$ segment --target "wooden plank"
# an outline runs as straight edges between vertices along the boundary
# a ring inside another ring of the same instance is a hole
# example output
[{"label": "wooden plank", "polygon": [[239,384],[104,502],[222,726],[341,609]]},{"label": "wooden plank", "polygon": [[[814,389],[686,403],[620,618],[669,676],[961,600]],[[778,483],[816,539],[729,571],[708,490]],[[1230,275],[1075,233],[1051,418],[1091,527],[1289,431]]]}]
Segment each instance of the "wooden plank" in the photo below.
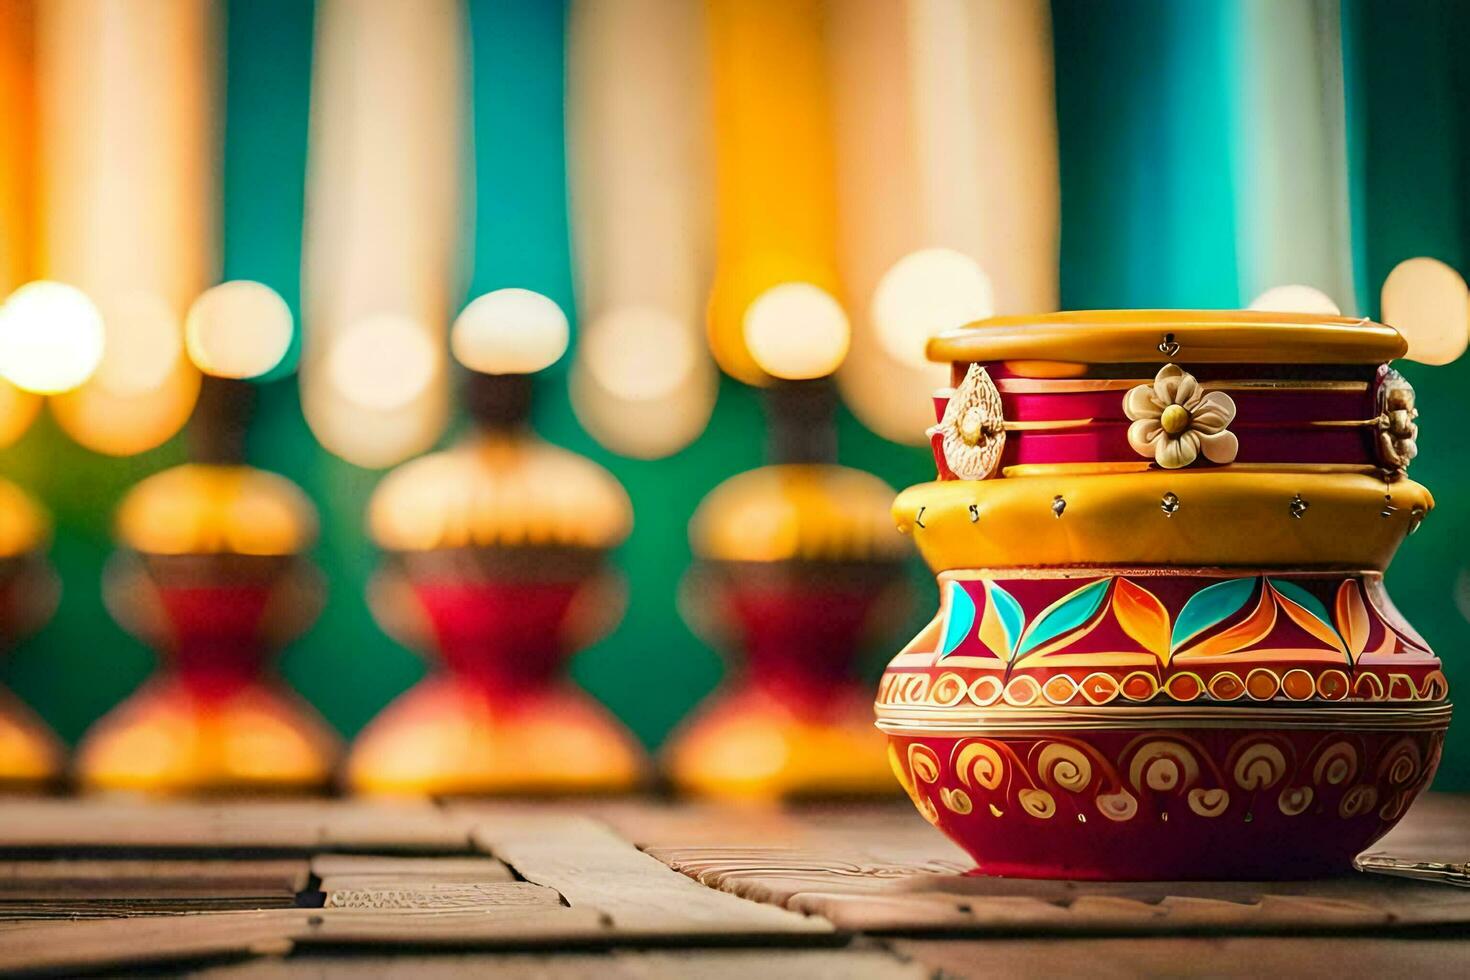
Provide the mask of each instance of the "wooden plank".
[{"label": "wooden plank", "polygon": [[502,862],[486,856],[426,857],[344,853],[329,853],[315,855],[310,862],[311,872],[322,880],[354,877],[483,882],[514,881],[514,876]]},{"label": "wooden plank", "polygon": [[1325,937],[1177,937],[1142,939],[1055,939],[1045,942],[1006,939],[966,940],[891,940],[888,946],[945,979],[1026,980],[1040,976],[1085,976],[1092,980],[1127,980],[1142,976],[1206,976],[1246,980],[1266,976],[1336,980],[1351,977],[1470,976],[1470,944],[1461,939],[1405,939],[1374,937]]},{"label": "wooden plank", "polygon": [[401,885],[374,888],[354,887],[332,890],[327,894],[325,907],[332,908],[470,911],[490,906],[523,905],[562,907],[561,896],[554,890],[525,882],[498,882],[486,884],[431,883],[413,886]]},{"label": "wooden plank", "polygon": [[[1470,891],[1376,876],[1350,875],[1310,882],[1244,882],[1084,883],[988,878],[955,873],[963,867],[948,859],[890,862],[877,852],[923,854],[912,845],[891,840],[871,845],[840,837],[827,847],[654,847],[649,853],[704,884],[750,899],[827,919],[843,930],[878,932],[949,931],[961,933],[1165,933],[1191,931],[1275,933],[1309,930],[1399,929],[1435,925],[1470,926]],[[1437,844],[1467,837],[1470,809],[1462,800],[1431,814]],[[1447,829],[1457,816],[1459,831]]]},{"label": "wooden plank", "polygon": [[290,935],[301,928],[300,910],[274,910],[262,912],[211,913],[194,916],[158,916],[66,922],[27,923],[0,930],[0,974],[42,971],[67,974],[124,967],[135,967],[201,959],[258,954],[281,954],[290,950]]},{"label": "wooden plank", "polygon": [[592,910],[525,905],[492,907],[471,912],[394,910],[304,909],[211,913],[38,923],[12,923],[0,929],[0,974],[42,971],[64,973],[161,964],[219,957],[286,953],[296,943],[314,946],[392,946],[396,945],[503,948],[560,947],[571,945],[605,945],[611,935],[605,917]]},{"label": "wooden plank", "polygon": [[464,977],[553,980],[748,980],[754,976],[789,980],[923,980],[932,974],[927,968],[879,948],[858,949],[816,950],[710,950],[630,951],[533,954],[497,953],[376,954],[338,957],[305,951],[287,958],[266,958],[208,968],[188,974],[197,980],[287,980],[310,977],[314,980],[386,980],[410,976],[418,980],[459,980]]},{"label": "wooden plank", "polygon": [[366,850],[455,853],[468,851],[466,827],[429,802],[373,803],[350,801],[257,801],[203,802],[91,798],[76,800],[50,799],[19,799],[0,802],[0,851],[33,850],[282,850]]},{"label": "wooden plank", "polygon": [[217,860],[56,859],[48,860],[0,861],[0,901],[70,898],[105,899],[272,897],[291,899],[306,887],[310,867],[305,859]]},{"label": "wooden plank", "polygon": [[655,936],[741,936],[748,940],[776,935],[831,933],[830,922],[747,901],[703,886],[638,850],[603,824],[579,817],[552,813],[507,813],[482,817],[472,830],[475,844],[511,866],[524,879],[557,890],[573,908],[594,908],[607,915],[619,933]]}]

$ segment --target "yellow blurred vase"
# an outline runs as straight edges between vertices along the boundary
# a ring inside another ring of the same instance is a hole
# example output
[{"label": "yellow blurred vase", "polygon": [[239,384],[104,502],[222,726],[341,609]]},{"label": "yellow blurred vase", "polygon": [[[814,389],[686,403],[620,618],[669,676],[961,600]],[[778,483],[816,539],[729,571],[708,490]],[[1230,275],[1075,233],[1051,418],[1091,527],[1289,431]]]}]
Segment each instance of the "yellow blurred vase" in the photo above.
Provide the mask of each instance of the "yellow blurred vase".
[{"label": "yellow blurred vase", "polygon": [[900,619],[908,598],[903,572],[908,543],[890,532],[886,518],[889,487],[875,476],[832,464],[802,463],[767,466],[730,478],[706,497],[691,522],[691,539],[697,562],[685,581],[683,602],[686,618],[711,643],[732,653],[732,669],[723,684],[676,733],[665,752],[665,769],[681,792],[715,797],[751,800],[892,793],[883,741],[871,734],[871,692],[857,671],[860,653]]},{"label": "yellow blurred vase", "polygon": [[393,795],[551,794],[626,791],[645,780],[647,765],[643,750],[622,723],[565,675],[566,659],[610,631],[623,614],[623,585],[606,558],[631,528],[631,505],[621,485],[597,464],[538,439],[523,423],[529,396],[529,377],[477,375],[470,381],[477,398],[509,411],[448,450],[419,458],[388,474],[370,501],[369,534],[386,555],[369,596],[374,613],[387,633],[436,662],[428,677],[398,698],[358,736],[349,760],[346,782],[356,792]]},{"label": "yellow blurred vase", "polygon": [[274,653],[310,626],[324,598],[319,575],[303,554],[317,534],[315,510],[300,489],[283,477],[239,464],[187,464],[145,479],[123,500],[116,519],[120,549],[105,572],[104,593],[111,613],[124,627],[159,651],[163,664],[159,672],[90,730],[78,750],[77,777],[86,788],[159,793],[319,791],[328,785],[338,753],[338,738],[306,703],[287,688],[268,667]]}]

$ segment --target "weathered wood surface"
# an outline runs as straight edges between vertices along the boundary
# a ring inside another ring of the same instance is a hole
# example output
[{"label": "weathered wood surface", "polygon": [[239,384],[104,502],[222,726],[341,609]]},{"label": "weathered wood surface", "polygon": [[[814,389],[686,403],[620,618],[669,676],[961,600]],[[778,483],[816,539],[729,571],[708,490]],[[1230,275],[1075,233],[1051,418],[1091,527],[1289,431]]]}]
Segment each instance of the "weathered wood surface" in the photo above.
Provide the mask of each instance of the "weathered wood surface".
[{"label": "weathered wood surface", "polygon": [[404,851],[412,853],[461,852],[467,850],[466,828],[432,802],[376,803],[322,800],[249,800],[164,803],[112,798],[46,799],[0,800],[0,852],[44,849],[71,852],[101,850],[282,851],[347,850]]},{"label": "weathered wood surface", "polygon": [[[39,971],[62,975],[216,962],[209,975],[371,977],[472,969],[491,976],[530,970],[549,977],[860,977],[1207,974],[1376,975],[1407,973],[1470,975],[1470,937],[1470,917],[1470,891],[1359,874],[1316,882],[1075,884],[966,877],[967,859],[906,807],[810,807],[781,811],[624,801],[384,806],[335,802],[164,804],[34,800],[0,805],[0,917],[0,972]],[[1470,800],[1429,797],[1376,849],[1419,860],[1470,861]]]},{"label": "weathered wood surface", "polygon": [[[1260,933],[1470,926],[1470,890],[1357,873],[1311,882],[1076,883],[966,876],[970,861],[921,821],[893,822],[893,816],[855,812],[787,814],[753,826],[737,811],[706,810],[698,814],[699,830],[684,825],[693,814],[676,810],[635,827],[632,812],[606,816],[662,861],[707,885],[749,899],[825,918],[842,930],[869,932],[1035,933]],[[1430,796],[1413,809],[1403,823],[1373,849],[1420,859],[1470,861],[1470,800]],[[664,842],[695,837],[718,842],[683,846]]]},{"label": "weathered wood surface", "polygon": [[752,949],[627,950],[518,954],[458,953],[354,956],[349,958],[310,955],[284,959],[258,959],[206,968],[189,974],[201,980],[284,980],[308,976],[317,980],[386,980],[407,977],[423,980],[473,977],[554,980],[754,980],[924,980],[934,975],[931,968],[879,947],[832,950]]},{"label": "weathered wood surface", "polygon": [[886,943],[891,950],[945,980],[1032,980],[1039,977],[1085,977],[1089,980],[1126,980],[1138,977],[1204,977],[1240,980],[1274,977],[1301,980],[1375,980],[1398,977],[1431,978],[1462,978],[1470,975],[1470,942],[1463,938],[1333,937],[1179,937],[1084,939],[1052,939],[1041,943],[1033,939],[939,940],[894,939]]},{"label": "weathered wood surface", "polygon": [[488,813],[479,816],[471,834],[476,845],[506,863],[524,879],[556,890],[574,908],[594,908],[603,913],[618,932],[633,935],[668,936],[687,935],[760,937],[774,935],[831,933],[831,925],[819,919],[745,900],[702,886],[641,851],[604,824],[583,817],[533,812]]}]

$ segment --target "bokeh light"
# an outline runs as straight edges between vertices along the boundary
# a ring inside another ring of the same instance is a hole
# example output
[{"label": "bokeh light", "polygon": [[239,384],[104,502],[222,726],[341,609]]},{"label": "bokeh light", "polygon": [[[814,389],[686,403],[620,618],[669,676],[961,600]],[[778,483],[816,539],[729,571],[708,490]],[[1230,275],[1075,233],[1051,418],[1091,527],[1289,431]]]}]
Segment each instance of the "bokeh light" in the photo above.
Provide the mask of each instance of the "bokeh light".
[{"label": "bokeh light", "polygon": [[579,354],[581,360],[598,385],[611,395],[623,401],[657,400],[669,396],[685,385],[696,370],[700,353],[696,346],[698,340],[689,327],[672,314],[650,307],[630,307],[613,312],[590,324],[581,336]]},{"label": "bokeh light", "polygon": [[294,330],[291,310],[280,295],[264,284],[248,280],[234,280],[217,285],[203,292],[190,307],[185,323],[185,341],[190,358],[201,371],[217,377],[243,379],[259,377],[278,366],[290,347]]},{"label": "bokeh light", "polygon": [[1408,358],[1425,364],[1436,365],[1448,364],[1464,354],[1470,334],[1470,294],[1464,280],[1457,271],[1441,261],[1426,257],[1417,257],[1400,262],[1385,280],[1381,296],[1381,308],[1383,321],[1398,330],[1408,342]]},{"label": "bokeh light", "polygon": [[328,382],[342,398],[360,407],[383,411],[388,411],[409,405],[431,385],[437,369],[436,351],[427,331],[409,317],[395,314],[378,314],[355,323],[331,341],[326,366]]},{"label": "bokeh light", "polygon": [[537,292],[518,288],[504,288],[484,294],[467,305],[453,324],[450,340],[451,351],[458,361],[471,370],[489,374],[529,374],[545,369],[557,361],[568,348],[570,332],[567,316],[553,300]]},{"label": "bokeh light", "polygon": [[1259,294],[1249,305],[1248,309],[1255,311],[1286,312],[1309,314],[1340,315],[1340,308],[1327,294],[1314,287],[1301,284],[1287,284],[1270,288]]},{"label": "bokeh light", "polygon": [[993,287],[989,278],[973,259],[961,252],[944,248],[931,248],[910,253],[894,263],[878,282],[872,298],[872,322],[880,343],[895,360],[915,368],[928,364],[925,354],[926,343],[933,335],[994,315]]},{"label": "bokeh light", "polygon": [[775,377],[790,380],[814,379],[828,375],[837,369],[846,355],[850,341],[850,326],[846,313],[831,294],[811,283],[787,282],[768,289],[753,302],[745,313],[743,324],[744,338],[750,354],[762,370]]},{"label": "bokeh light", "polygon": [[98,299],[105,335],[103,358],[90,382],[118,396],[146,395],[164,385],[182,352],[179,320],[166,300],[157,294],[138,291]]},{"label": "bokeh light", "polygon": [[0,306],[0,375],[21,389],[40,394],[53,394],[79,387],[94,374],[102,361],[105,342],[102,316],[93,302],[79,289],[62,283],[37,280],[20,287]]}]

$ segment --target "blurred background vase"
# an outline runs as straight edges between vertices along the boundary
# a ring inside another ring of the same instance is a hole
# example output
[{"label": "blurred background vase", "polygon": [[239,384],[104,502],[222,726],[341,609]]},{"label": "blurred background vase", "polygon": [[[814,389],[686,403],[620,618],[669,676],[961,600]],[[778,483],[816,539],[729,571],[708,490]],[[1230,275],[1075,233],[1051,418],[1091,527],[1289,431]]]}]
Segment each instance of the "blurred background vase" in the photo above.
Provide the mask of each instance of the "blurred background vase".
[{"label": "blurred background vase", "polygon": [[[41,508],[13,484],[0,479],[0,655],[11,644],[40,627],[54,612],[59,591],[57,579],[44,558],[50,524]],[[9,692],[0,687],[0,790],[44,787],[58,778],[64,760],[61,744],[37,716]]]},{"label": "blurred background vase", "polygon": [[616,792],[642,783],[647,769],[643,750],[621,722],[566,676],[567,659],[611,631],[622,615],[626,596],[622,581],[607,556],[631,531],[632,507],[621,485],[598,464],[539,439],[527,425],[531,388],[529,374],[472,375],[467,392],[475,428],[452,448],[421,457],[394,470],[382,481],[369,504],[369,534],[386,556],[370,587],[370,605],[383,630],[435,662],[429,675],[385,709],[359,736],[348,763],[347,782],[357,792],[402,795]]},{"label": "blurred background vase", "polygon": [[830,421],[831,381],[780,382],[770,389],[774,463],[730,478],[707,495],[692,518],[690,536],[696,563],[685,579],[681,600],[686,620],[708,643],[727,652],[732,662],[726,679],[672,738],[665,755],[666,771],[680,792],[749,800],[892,793],[883,744],[870,730],[872,692],[861,672],[862,654],[901,622],[910,600],[904,570],[909,544],[889,532],[890,487],[875,476],[829,462],[835,447]]},{"label": "blurred background vase", "polygon": [[120,548],[104,572],[104,595],[110,612],[123,627],[160,651],[161,669],[85,735],[76,759],[79,780],[87,788],[172,793],[314,790],[328,785],[338,751],[338,739],[305,702],[288,690],[271,669],[272,655],[311,625],[322,607],[324,592],[319,574],[305,556],[317,533],[316,511],[303,492],[286,478],[239,463],[249,384],[209,378],[191,425],[193,461],[142,480],[121,502],[115,523]]}]

